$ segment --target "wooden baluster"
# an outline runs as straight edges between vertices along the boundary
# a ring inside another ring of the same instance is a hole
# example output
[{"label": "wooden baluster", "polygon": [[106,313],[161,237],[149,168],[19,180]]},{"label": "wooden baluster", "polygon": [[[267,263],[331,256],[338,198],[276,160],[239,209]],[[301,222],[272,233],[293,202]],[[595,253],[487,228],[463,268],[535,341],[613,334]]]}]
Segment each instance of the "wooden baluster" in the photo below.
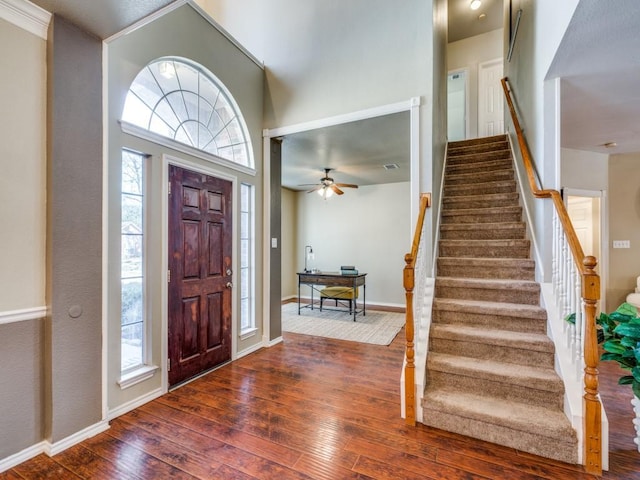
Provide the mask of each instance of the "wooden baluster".
[{"label": "wooden baluster", "polygon": [[599,355],[597,342],[596,315],[597,302],[600,296],[600,279],[594,269],[597,263],[595,257],[588,256],[583,259],[583,264],[586,268],[587,273],[583,274],[582,291],[585,307],[585,318],[584,357],[585,361],[584,378],[585,387],[584,402],[585,415],[584,419],[585,457],[585,469],[590,474],[602,475],[602,458],[601,419],[601,405],[598,396],[598,365]]},{"label": "wooden baluster", "polygon": [[406,343],[405,387],[405,422],[409,425],[415,425],[416,416],[415,403],[415,361],[414,336],[413,293],[415,282],[414,260],[410,253],[405,256],[405,266],[403,272],[403,282],[406,294],[406,323],[405,327]]}]

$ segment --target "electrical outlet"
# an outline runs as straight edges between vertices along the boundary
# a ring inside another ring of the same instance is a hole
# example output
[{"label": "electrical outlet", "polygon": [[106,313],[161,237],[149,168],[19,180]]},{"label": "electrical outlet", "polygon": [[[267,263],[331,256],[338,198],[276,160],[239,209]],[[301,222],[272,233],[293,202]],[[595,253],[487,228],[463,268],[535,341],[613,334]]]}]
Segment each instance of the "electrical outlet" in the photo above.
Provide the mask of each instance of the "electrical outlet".
[{"label": "electrical outlet", "polygon": [[628,240],[614,240],[613,243],[613,248],[630,248],[630,241]]}]

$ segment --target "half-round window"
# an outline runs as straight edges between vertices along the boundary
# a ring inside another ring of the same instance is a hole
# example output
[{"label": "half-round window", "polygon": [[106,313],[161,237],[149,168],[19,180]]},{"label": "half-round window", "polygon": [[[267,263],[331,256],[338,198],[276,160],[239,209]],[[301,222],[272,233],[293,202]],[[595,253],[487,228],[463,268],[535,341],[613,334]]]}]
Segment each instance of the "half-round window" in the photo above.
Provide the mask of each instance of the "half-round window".
[{"label": "half-round window", "polygon": [[173,140],[244,166],[253,168],[252,156],[249,151],[248,135],[245,123],[232,97],[223,85],[205,68],[197,64],[174,58],[162,58],[149,64],[137,75],[128,92],[125,102],[122,120]]}]

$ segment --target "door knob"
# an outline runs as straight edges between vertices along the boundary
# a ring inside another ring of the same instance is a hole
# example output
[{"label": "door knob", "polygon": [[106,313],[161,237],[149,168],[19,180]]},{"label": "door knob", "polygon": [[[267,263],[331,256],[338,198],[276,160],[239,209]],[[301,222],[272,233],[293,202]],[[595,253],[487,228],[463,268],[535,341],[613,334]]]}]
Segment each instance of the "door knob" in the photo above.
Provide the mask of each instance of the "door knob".
[{"label": "door knob", "polygon": [[233,285],[232,282],[227,282],[226,287],[228,288],[232,288]]}]

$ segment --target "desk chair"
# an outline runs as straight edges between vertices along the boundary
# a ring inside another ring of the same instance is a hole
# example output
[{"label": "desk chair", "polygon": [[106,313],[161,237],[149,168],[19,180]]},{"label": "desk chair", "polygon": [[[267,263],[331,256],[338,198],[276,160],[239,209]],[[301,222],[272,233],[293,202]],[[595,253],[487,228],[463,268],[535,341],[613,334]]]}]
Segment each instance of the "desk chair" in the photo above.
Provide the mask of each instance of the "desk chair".
[{"label": "desk chair", "polygon": [[324,287],[320,292],[320,311],[322,311],[324,299],[330,299],[335,300],[335,306],[337,307],[339,302],[348,302],[349,312],[351,314],[353,310],[357,308],[356,301],[358,297],[358,288],[355,289],[351,287],[335,286]]},{"label": "desk chair", "polygon": [[[320,292],[320,311],[322,311],[323,303],[325,298],[335,300],[335,306],[337,307],[339,301],[348,301],[350,315],[357,307],[356,300],[358,297],[358,289],[356,288],[340,286],[329,286],[324,288]],[[354,266],[341,266],[341,275],[357,275],[358,273]]]}]

